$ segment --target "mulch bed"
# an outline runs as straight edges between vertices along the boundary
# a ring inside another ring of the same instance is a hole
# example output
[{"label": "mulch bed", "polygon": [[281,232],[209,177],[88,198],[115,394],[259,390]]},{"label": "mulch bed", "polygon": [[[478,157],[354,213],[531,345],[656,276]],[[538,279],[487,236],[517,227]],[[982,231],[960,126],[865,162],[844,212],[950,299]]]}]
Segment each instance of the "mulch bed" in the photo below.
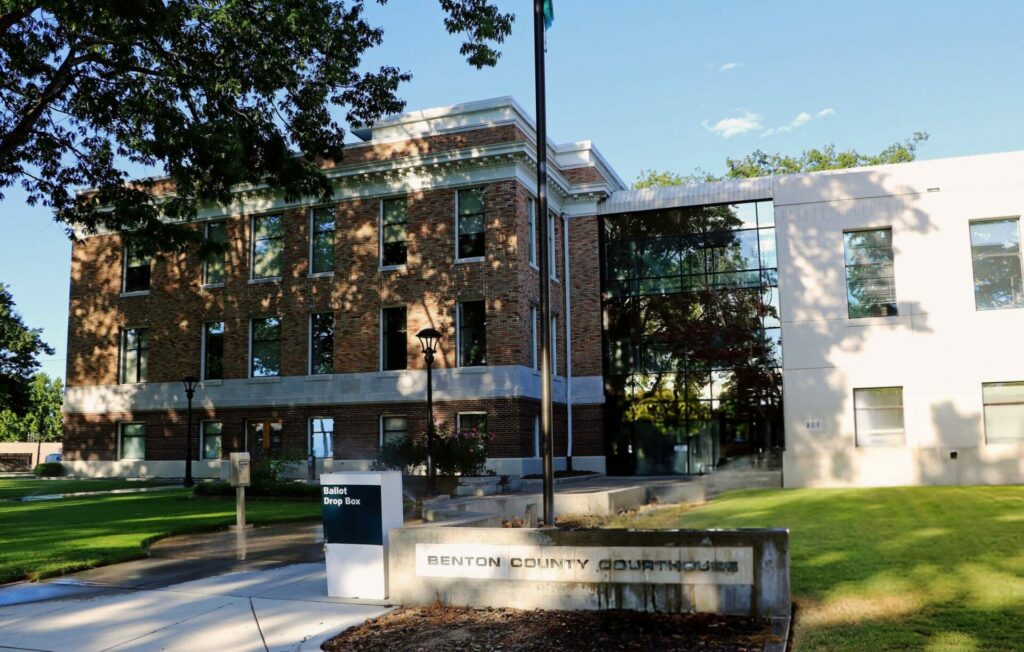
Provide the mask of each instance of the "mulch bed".
[{"label": "mulch bed", "polygon": [[761,652],[765,643],[779,640],[771,636],[769,623],[762,619],[720,616],[711,614],[679,614],[626,611],[559,611],[435,607],[399,609],[343,633],[324,644],[323,649],[329,652],[445,652],[449,651],[562,652],[573,650],[631,651],[636,650],[723,652]]}]

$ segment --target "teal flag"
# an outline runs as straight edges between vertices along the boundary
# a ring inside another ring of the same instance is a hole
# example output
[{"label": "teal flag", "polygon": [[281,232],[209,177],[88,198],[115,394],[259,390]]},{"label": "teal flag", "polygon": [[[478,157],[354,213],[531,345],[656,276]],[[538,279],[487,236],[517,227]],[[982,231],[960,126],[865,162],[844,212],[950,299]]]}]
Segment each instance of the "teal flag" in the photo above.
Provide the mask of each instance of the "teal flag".
[{"label": "teal flag", "polygon": [[544,0],[543,7],[543,14],[545,30],[549,29],[553,23],[554,19],[553,4],[553,0]]}]

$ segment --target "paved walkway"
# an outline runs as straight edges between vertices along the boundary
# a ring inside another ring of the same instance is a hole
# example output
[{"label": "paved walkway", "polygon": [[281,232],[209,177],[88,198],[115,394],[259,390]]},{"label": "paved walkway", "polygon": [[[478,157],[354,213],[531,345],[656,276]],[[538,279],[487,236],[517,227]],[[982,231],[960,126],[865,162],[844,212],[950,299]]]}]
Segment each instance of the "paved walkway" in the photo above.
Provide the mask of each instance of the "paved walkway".
[{"label": "paved walkway", "polygon": [[0,650],[87,651],[165,650],[272,651],[318,650],[321,643],[340,631],[387,612],[388,606],[327,598],[320,526],[300,522],[244,531],[177,537],[153,545],[151,558],[104,567],[45,582],[16,584],[0,588]]}]

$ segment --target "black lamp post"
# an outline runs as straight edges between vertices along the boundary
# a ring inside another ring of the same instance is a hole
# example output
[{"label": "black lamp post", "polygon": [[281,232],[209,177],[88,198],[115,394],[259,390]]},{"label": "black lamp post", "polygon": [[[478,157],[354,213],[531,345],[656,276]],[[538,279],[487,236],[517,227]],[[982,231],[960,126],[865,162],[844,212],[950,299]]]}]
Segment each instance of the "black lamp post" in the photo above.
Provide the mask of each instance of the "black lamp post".
[{"label": "black lamp post", "polygon": [[436,482],[434,462],[434,424],[432,412],[432,366],[437,344],[441,337],[441,333],[432,328],[424,328],[417,333],[417,337],[420,341],[426,364],[427,374],[427,414],[428,418],[427,433],[427,493],[432,496],[436,494]]},{"label": "black lamp post", "polygon": [[182,381],[184,385],[187,399],[187,423],[186,440],[185,467],[184,486],[189,487],[193,486],[191,463],[192,459],[192,402],[199,379],[193,376],[187,376]]}]

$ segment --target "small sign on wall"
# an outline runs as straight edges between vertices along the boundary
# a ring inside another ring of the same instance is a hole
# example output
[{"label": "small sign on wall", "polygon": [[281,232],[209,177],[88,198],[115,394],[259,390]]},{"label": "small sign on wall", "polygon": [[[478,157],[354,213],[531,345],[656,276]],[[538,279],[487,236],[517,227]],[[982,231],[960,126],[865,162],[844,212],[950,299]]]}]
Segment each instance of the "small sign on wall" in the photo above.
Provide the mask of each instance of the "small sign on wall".
[{"label": "small sign on wall", "polygon": [[822,421],[819,419],[805,419],[805,428],[810,432],[819,432],[823,430]]}]

